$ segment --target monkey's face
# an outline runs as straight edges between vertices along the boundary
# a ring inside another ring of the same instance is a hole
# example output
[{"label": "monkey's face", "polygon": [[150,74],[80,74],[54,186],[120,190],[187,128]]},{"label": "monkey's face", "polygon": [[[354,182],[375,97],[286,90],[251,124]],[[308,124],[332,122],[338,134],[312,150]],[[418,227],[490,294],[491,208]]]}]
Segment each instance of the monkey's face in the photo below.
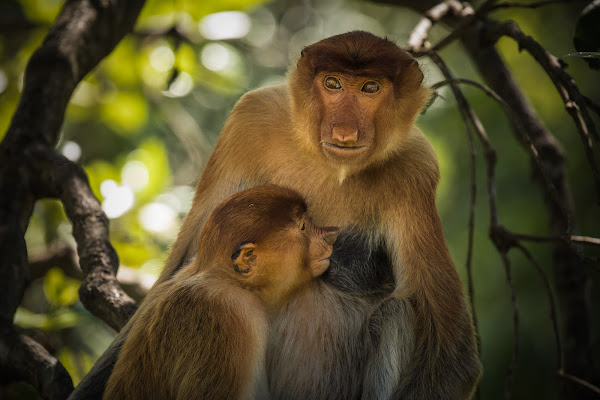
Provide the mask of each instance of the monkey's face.
[{"label": "monkey's face", "polygon": [[315,225],[306,217],[303,222],[305,235],[309,237],[308,254],[308,269],[313,278],[319,276],[325,272],[329,266],[330,262],[329,258],[332,253],[334,243],[339,233],[339,228],[335,227],[320,227]]},{"label": "monkey's face", "polygon": [[293,218],[289,224],[253,245],[252,254],[254,266],[250,268],[239,268],[235,270],[245,279],[245,285],[255,290],[267,306],[278,307],[295,291],[305,286],[315,278],[324,273],[329,266],[329,261],[339,229],[332,227],[319,227],[315,225],[303,214],[297,218]]},{"label": "monkey's face", "polygon": [[313,83],[323,106],[321,115],[318,141],[322,153],[328,158],[337,163],[349,164],[362,162],[368,159],[371,154],[377,152],[378,141],[382,139],[380,133],[376,134],[379,125],[378,120],[381,116],[381,111],[393,98],[393,86],[391,81],[384,77],[357,76],[339,73],[323,71],[316,74]]},{"label": "monkey's face", "polygon": [[338,236],[339,228],[333,227],[321,227],[314,225],[307,216],[303,214],[298,218],[294,218],[293,222],[281,232],[266,240],[262,247],[265,252],[263,274],[268,274],[269,278],[277,280],[276,286],[289,287],[299,286],[308,281],[323,274],[329,266],[329,261],[333,248],[333,244]]}]

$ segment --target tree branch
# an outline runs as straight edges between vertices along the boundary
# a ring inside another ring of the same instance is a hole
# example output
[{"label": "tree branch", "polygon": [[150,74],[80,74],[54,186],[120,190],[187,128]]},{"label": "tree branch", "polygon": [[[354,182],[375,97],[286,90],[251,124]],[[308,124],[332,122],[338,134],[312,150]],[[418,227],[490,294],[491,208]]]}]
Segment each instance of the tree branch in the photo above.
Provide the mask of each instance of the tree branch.
[{"label": "tree branch", "polygon": [[541,7],[548,5],[562,4],[580,2],[586,2],[590,0],[547,0],[545,1],[541,1],[530,3],[503,2],[493,5],[488,11],[493,11],[498,9],[513,8],[520,8],[533,9]]},{"label": "tree branch", "polygon": [[[110,53],[123,36],[132,30],[144,0],[68,0],[40,48],[35,51],[27,65],[21,99],[0,148],[0,292],[4,295],[0,307],[0,320],[11,321],[28,282],[27,253],[24,237],[35,201],[44,193],[42,176],[52,180],[45,189],[61,199],[72,222],[85,277],[80,294],[84,304],[118,330],[135,310],[135,303],[121,291],[114,277],[114,272],[118,265],[117,257],[108,240],[107,219],[92,194],[83,170],[66,163],[53,149],[58,139],[66,107],[73,91],[81,79],[104,57]],[[0,346],[0,361],[11,360],[12,354],[18,352],[20,361],[29,373],[22,376],[45,394],[47,383],[55,381],[47,376],[48,369],[38,367],[44,363],[52,364],[51,371],[58,371],[56,364],[41,356],[43,348],[30,339],[17,340],[11,332],[13,326],[7,321],[1,333],[4,346]],[[56,398],[64,398],[72,389],[72,385],[60,384],[66,395],[59,394]],[[47,164],[56,162],[56,167]]]},{"label": "tree branch", "polygon": [[563,101],[566,109],[571,116],[577,128],[584,146],[584,150],[593,174],[596,187],[597,195],[600,200],[600,172],[594,155],[592,137],[596,142],[600,141],[595,125],[587,110],[586,102],[571,76],[564,71],[558,59],[548,52],[536,41],[530,36],[525,35],[514,21],[503,23],[488,23],[485,30],[487,39],[494,43],[502,36],[507,36],[513,38],[519,46],[519,50],[524,49],[542,66],[555,86]]},{"label": "tree branch", "polygon": [[46,275],[49,269],[58,266],[65,272],[66,276],[76,279],[81,280],[83,276],[79,266],[77,254],[75,250],[65,242],[59,241],[51,244],[45,252],[30,257],[28,263],[30,274],[30,281],[41,278]]},{"label": "tree branch", "polygon": [[62,365],[55,357],[48,353],[46,349],[28,336],[18,334],[10,322],[6,321],[0,325],[0,368],[5,382],[23,380],[33,385],[44,399],[55,400],[65,400],[73,389],[72,380]]},{"label": "tree branch", "polygon": [[83,279],[79,294],[82,302],[93,314],[99,317],[116,330],[120,330],[137,309],[136,303],[121,288],[115,277],[119,264],[118,257],[109,240],[109,222],[100,205],[90,189],[85,173],[82,168],[65,157],[41,145],[30,147],[26,153],[29,163],[35,173],[35,192],[38,197],[50,197],[59,198],[63,204],[65,211],[73,226],[73,235],[78,245],[79,263],[83,272]]},{"label": "tree branch", "polygon": [[[67,276],[75,279],[82,280],[83,275],[79,265],[79,259],[75,250],[67,243],[62,241],[58,241],[53,243],[43,252],[30,257],[28,262],[31,277],[31,281],[43,277],[50,268],[57,267],[61,268]],[[155,282],[156,278],[149,274],[143,274],[139,270],[121,265],[118,268],[117,279],[124,291],[139,304]]]}]

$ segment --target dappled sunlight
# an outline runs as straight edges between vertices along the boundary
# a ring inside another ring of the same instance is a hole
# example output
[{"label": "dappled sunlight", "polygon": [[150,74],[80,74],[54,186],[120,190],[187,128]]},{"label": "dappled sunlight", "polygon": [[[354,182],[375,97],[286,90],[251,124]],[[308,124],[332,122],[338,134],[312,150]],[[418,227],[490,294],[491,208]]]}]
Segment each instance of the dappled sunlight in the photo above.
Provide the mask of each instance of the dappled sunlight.
[{"label": "dappled sunlight", "polygon": [[251,23],[249,18],[245,13],[237,11],[227,11],[208,15],[201,20],[199,24],[199,32],[206,38],[212,40],[238,39],[243,37],[250,31]]},{"label": "dappled sunlight", "polygon": [[138,215],[141,225],[148,231],[158,233],[163,233],[176,227],[176,213],[169,206],[162,203],[155,202],[146,205],[141,209]]},{"label": "dappled sunlight", "polygon": [[207,69],[218,72],[225,70],[231,66],[232,62],[232,58],[231,53],[227,47],[218,43],[211,43],[204,47],[201,53],[201,60],[203,64]]},{"label": "dappled sunlight", "polygon": [[144,163],[136,160],[131,160],[126,163],[123,167],[121,172],[122,182],[136,192],[142,190],[147,184],[149,180],[149,172]]},{"label": "dappled sunlight", "polygon": [[153,68],[160,72],[165,72],[170,70],[174,66],[175,62],[175,56],[171,48],[167,46],[159,46],[152,51],[150,55],[150,63]]},{"label": "dappled sunlight", "polygon": [[76,142],[70,141],[66,141],[63,146],[61,151],[64,156],[68,159],[74,162],[78,161],[81,156],[82,152],[81,148]]},{"label": "dappled sunlight", "polygon": [[133,207],[135,198],[133,191],[128,186],[120,186],[113,180],[107,180],[101,183],[100,189],[104,199],[102,203],[102,207],[108,218],[113,219],[119,217]]}]

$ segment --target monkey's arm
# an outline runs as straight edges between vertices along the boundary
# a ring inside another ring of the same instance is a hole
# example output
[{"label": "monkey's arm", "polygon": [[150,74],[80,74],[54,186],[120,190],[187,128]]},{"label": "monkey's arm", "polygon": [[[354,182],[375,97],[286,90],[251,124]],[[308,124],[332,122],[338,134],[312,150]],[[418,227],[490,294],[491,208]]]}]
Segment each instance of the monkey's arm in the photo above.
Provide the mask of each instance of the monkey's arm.
[{"label": "monkey's arm", "polygon": [[[368,368],[363,398],[400,398],[404,400],[431,399],[464,399],[469,397],[480,375],[481,367],[477,352],[470,313],[466,304],[460,280],[445,243],[442,226],[435,204],[435,193],[438,177],[435,155],[424,156],[419,154],[419,147],[412,150],[419,162],[415,162],[414,179],[410,184],[397,182],[399,202],[384,215],[387,244],[393,259],[396,288],[389,298],[383,301],[369,321],[369,328],[375,349]],[[405,349],[403,354],[398,354],[398,349]],[[422,161],[428,159],[433,161],[428,164]],[[408,321],[399,326],[398,321]],[[426,152],[428,145],[420,149]]]}]

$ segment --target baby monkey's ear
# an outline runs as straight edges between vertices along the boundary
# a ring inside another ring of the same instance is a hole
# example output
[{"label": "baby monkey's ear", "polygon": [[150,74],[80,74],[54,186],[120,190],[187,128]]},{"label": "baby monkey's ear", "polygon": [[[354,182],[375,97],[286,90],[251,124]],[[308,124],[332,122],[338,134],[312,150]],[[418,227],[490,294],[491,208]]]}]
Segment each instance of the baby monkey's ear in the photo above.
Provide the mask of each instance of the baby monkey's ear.
[{"label": "baby monkey's ear", "polygon": [[255,251],[256,245],[253,243],[245,242],[238,245],[232,255],[233,267],[234,270],[239,273],[247,276],[252,274],[255,270],[257,258]]}]

